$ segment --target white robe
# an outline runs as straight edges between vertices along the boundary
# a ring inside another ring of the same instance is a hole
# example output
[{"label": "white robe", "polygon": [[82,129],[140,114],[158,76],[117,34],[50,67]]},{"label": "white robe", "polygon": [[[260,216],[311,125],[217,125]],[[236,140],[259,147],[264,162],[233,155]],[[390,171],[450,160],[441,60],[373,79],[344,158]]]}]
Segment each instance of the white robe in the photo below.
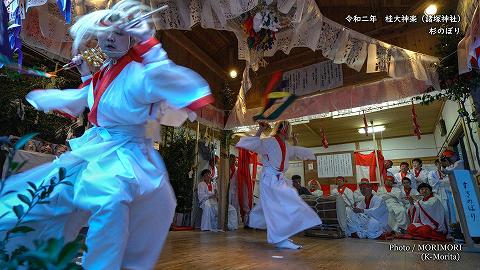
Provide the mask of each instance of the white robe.
[{"label": "white robe", "polygon": [[[199,182],[197,189],[199,204],[203,211],[202,215],[201,226],[202,231],[218,231],[218,202],[216,198],[208,198],[215,194],[216,186],[212,181],[212,189],[213,190],[209,191],[208,186],[204,181]],[[228,216],[228,222],[227,226],[229,230],[234,230],[238,229],[238,221],[237,212],[233,206],[229,203]]]},{"label": "white robe", "polygon": [[[414,189],[418,188],[417,187],[417,181],[414,174],[410,172],[409,171],[406,175],[411,181],[411,187]],[[400,188],[402,185],[402,179],[401,172],[399,172],[395,174],[395,186]]]},{"label": "white robe", "polygon": [[238,182],[237,177],[238,173],[238,169],[236,166],[233,174],[230,179],[229,194],[229,203],[236,209],[237,213],[240,213],[239,201],[238,196]]},{"label": "white robe", "polygon": [[[257,203],[250,213],[249,218],[249,226],[261,229],[267,229],[267,239],[269,243],[279,243],[300,232],[322,223],[317,213],[300,198],[296,190],[292,187],[288,186],[285,177],[284,172],[288,170],[289,160],[315,160],[314,154],[307,148],[292,146],[285,142],[285,160],[282,160],[282,152],[277,140],[273,137],[262,139],[258,137],[242,137],[236,147],[243,148],[258,153],[261,157],[263,168],[260,179],[260,197]],[[284,165],[284,171],[279,171],[282,162]]]},{"label": "white robe", "polygon": [[441,176],[438,170],[430,171],[429,179],[429,183],[432,187],[433,192],[435,197],[440,200],[444,208],[448,223],[452,223],[452,218],[455,214],[450,212],[455,209],[453,205],[455,203],[449,198],[448,194],[452,192],[448,175]]},{"label": "white robe", "polygon": [[[72,151],[66,152],[54,161],[13,177],[7,181],[6,190],[26,191],[28,180],[40,185],[40,181],[56,174],[61,166],[67,169],[68,181],[73,183],[74,187],[60,185],[51,196],[51,204],[37,205],[29,215],[28,220],[35,231],[15,239],[29,246],[32,239],[63,238],[67,241],[74,239],[82,226],[89,225],[86,241],[89,250],[83,257],[83,267],[90,270],[103,269],[152,269],[157,261],[173,219],[176,202],[163,161],[144,134],[147,120],[161,116],[160,122],[180,124],[188,118],[188,112],[182,109],[210,95],[209,84],[193,71],[176,65],[169,60],[161,45],[153,39],[135,46],[129,51],[133,54],[142,51],[146,53],[126,65],[108,86],[98,102],[97,121],[99,125],[88,129],[83,136],[69,141]],[[79,89],[57,90],[38,90],[30,92],[26,98],[38,111],[60,110],[71,115],[79,115],[87,107],[92,108],[94,104],[94,88],[92,82]],[[1,214],[20,202],[13,193],[0,199],[0,210]],[[10,227],[17,219],[14,214],[2,218],[0,230]]]},{"label": "white robe", "polygon": [[364,199],[357,204],[357,208],[364,209],[364,213],[354,213],[351,208],[347,208],[347,230],[346,232],[349,237],[352,233],[356,233],[361,238],[366,238],[373,239],[377,238],[381,235],[388,230],[388,210],[386,205],[382,198],[373,194],[372,196],[368,210]]},{"label": "white robe", "polygon": [[392,230],[398,232],[400,228],[406,229],[409,222],[408,223],[407,211],[404,206],[402,198],[402,194],[400,189],[396,187],[392,187],[391,191],[389,193],[383,185],[377,190],[377,196],[382,197],[385,202],[388,209],[389,214],[388,219],[388,224]]},{"label": "white robe", "polygon": [[317,197],[322,197],[323,195],[323,191],[320,189],[318,189],[310,193],[313,195]]},{"label": "white robe", "polygon": [[356,201],[360,201],[360,199],[355,200],[355,196],[353,191],[347,187],[346,186],[342,194],[340,194],[337,187],[336,186],[333,190],[332,188],[331,195],[334,196],[341,196],[345,202],[345,205],[349,207],[354,207]]},{"label": "white robe", "polygon": [[[403,186],[402,186],[400,190],[401,192],[401,200],[402,198],[403,205],[406,211],[408,211],[408,210],[412,205],[408,199],[406,198],[407,196],[407,194]],[[420,195],[417,190],[416,190],[412,188],[409,194],[411,196],[418,196]],[[414,203],[416,200],[415,198]]]},{"label": "white robe", "polygon": [[421,200],[417,201],[414,206],[409,210],[413,218],[412,224],[417,227],[424,225],[431,227],[435,231],[442,233],[446,233],[447,231],[445,212],[441,203],[439,199],[434,196],[425,201]]},{"label": "white robe", "polygon": [[413,169],[413,174],[414,174],[417,186],[422,183],[428,183],[429,174],[430,172],[422,168],[420,172],[419,172],[417,177],[417,173],[415,171],[415,169]]}]

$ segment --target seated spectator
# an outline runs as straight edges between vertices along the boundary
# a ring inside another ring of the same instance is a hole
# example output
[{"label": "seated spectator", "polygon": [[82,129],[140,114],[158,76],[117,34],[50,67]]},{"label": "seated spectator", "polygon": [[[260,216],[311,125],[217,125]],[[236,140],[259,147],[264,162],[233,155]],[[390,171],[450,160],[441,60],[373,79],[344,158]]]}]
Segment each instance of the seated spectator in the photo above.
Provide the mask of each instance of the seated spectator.
[{"label": "seated spectator", "polygon": [[436,240],[446,240],[447,228],[445,214],[442,204],[439,199],[434,196],[430,185],[426,183],[423,183],[418,186],[418,191],[424,198],[414,203],[409,210],[409,216],[411,217],[412,223],[408,226],[407,233],[412,237],[423,239]]},{"label": "seated spectator", "polygon": [[396,232],[403,232],[406,228],[408,224],[407,214],[403,202],[402,198],[401,191],[398,187],[393,186],[394,182],[394,178],[391,176],[387,176],[385,181],[385,185],[378,188],[377,195],[381,197],[385,201],[389,214],[388,219],[388,223],[392,230]]},{"label": "seated spectator", "polygon": [[402,181],[401,195],[404,206],[406,210],[408,210],[418,198],[420,195],[417,190],[411,188],[411,181],[408,177],[404,177]]},{"label": "seated spectator", "polygon": [[320,185],[318,181],[314,179],[313,179],[308,182],[308,187],[311,194],[315,196],[319,197],[323,196],[323,191],[321,189]]},{"label": "seated spectator", "polygon": [[410,172],[409,168],[409,164],[406,162],[402,162],[400,166],[400,170],[399,172],[395,174],[395,181],[394,185],[398,187],[402,184],[402,180],[404,177],[408,177],[411,181],[412,183],[411,185],[413,189],[416,189],[417,186],[415,176]]},{"label": "seated spectator", "polygon": [[[203,210],[201,224],[201,230],[204,231],[208,230],[213,231],[218,231],[218,194],[215,186],[212,182],[212,176],[210,170],[204,169],[201,173],[201,177],[202,181],[198,185],[198,198],[200,206]],[[228,213],[228,230],[234,230],[238,228],[238,219],[236,210],[233,206],[229,204]]]},{"label": "seated spectator", "polygon": [[345,185],[345,178],[342,176],[338,176],[336,179],[337,188],[332,189],[331,194],[333,196],[341,196],[345,202],[346,206],[352,207],[355,205],[355,201],[354,192],[349,188]]},{"label": "seated spectator", "polygon": [[299,195],[311,195],[310,191],[306,188],[302,186],[301,185],[301,176],[297,175],[293,175],[292,178],[291,177],[293,187],[296,189]]},{"label": "seated spectator", "polygon": [[37,148],[35,142],[32,140],[30,140],[24,145],[23,150],[32,152],[36,152],[37,150]]},{"label": "seated spectator", "polygon": [[428,171],[422,168],[423,164],[423,162],[421,159],[417,158],[416,158],[412,160],[412,164],[414,171],[415,178],[417,186],[422,183],[428,183]]},{"label": "seated spectator", "polygon": [[52,145],[49,143],[48,142],[44,142],[42,146],[40,147],[40,151],[39,151],[40,153],[49,154],[53,154],[53,152]]},{"label": "seated spectator", "polygon": [[347,227],[346,231],[347,235],[356,238],[365,238],[374,239],[379,237],[389,230],[388,223],[388,210],[386,205],[382,198],[373,194],[372,191],[372,186],[368,179],[363,178],[360,183],[360,188],[361,192],[365,199],[361,201],[353,208],[347,207]]}]

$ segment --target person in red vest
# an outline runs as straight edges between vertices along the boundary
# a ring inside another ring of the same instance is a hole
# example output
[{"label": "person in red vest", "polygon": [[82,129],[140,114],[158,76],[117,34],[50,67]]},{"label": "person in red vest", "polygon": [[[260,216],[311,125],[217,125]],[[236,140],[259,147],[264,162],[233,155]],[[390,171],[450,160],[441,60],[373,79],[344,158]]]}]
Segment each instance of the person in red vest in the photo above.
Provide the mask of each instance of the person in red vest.
[{"label": "person in red vest", "polygon": [[418,186],[418,191],[424,198],[415,203],[409,210],[409,215],[411,218],[412,222],[407,229],[408,234],[413,237],[436,240],[445,240],[446,238],[448,227],[447,229],[445,211],[439,199],[435,197],[432,191],[432,187],[428,183],[423,183]]},{"label": "person in red vest", "polygon": [[[214,101],[208,84],[202,77],[190,69],[176,65],[168,57],[160,42],[153,35],[155,31],[145,19],[128,25],[131,18],[138,18],[151,9],[138,1],[122,0],[109,9],[93,11],[77,19],[70,31],[75,55],[82,44],[95,39],[107,58],[100,70],[92,75],[81,55],[75,56],[70,64],[79,66],[83,82],[79,89],[57,89],[35,90],[26,95],[26,100],[39,111],[59,111],[76,117],[88,107],[90,111],[88,119],[92,125],[81,137],[68,141],[71,149],[52,162],[14,176],[8,180],[4,191],[13,190],[26,192],[27,181],[31,181],[40,186],[41,181],[57,175],[61,167],[65,168],[67,178],[74,186],[59,185],[50,204],[37,205],[29,214],[25,221],[36,230],[21,238],[26,246],[31,246],[34,239],[64,238],[66,242],[73,240],[84,225],[90,226],[85,240],[89,250],[84,254],[82,265],[86,269],[154,269],[172,222],[176,206],[176,199],[170,184],[167,170],[151,139],[147,137],[148,124],[180,126],[188,119],[194,117],[193,111]],[[16,192],[0,198],[0,213],[12,206],[21,204]],[[0,235],[17,221],[13,213],[2,218],[0,225]]]},{"label": "person in red vest", "polygon": [[260,136],[266,128],[268,124],[263,122],[259,123],[259,128],[255,136],[242,137],[236,147],[243,148],[258,153],[261,157],[263,168],[260,180],[261,185],[259,202],[255,206],[250,213],[249,218],[249,226],[254,228],[267,229],[267,242],[273,244],[278,248],[297,249],[302,247],[294,243],[288,238],[309,228],[313,227],[322,223],[316,212],[301,199],[296,190],[287,184],[285,173],[289,166],[289,160],[316,160],[315,156],[311,150],[303,147],[295,146],[298,142],[295,136],[293,139],[293,146],[287,143],[291,136],[292,129],[291,124],[287,121],[279,121],[276,124],[271,137],[261,139]]},{"label": "person in red vest", "polygon": [[341,196],[345,202],[346,206],[352,207],[354,206],[356,201],[355,196],[353,191],[345,185],[345,179],[343,176],[339,176],[336,178],[336,182],[337,186],[331,191],[331,195],[336,196]]}]

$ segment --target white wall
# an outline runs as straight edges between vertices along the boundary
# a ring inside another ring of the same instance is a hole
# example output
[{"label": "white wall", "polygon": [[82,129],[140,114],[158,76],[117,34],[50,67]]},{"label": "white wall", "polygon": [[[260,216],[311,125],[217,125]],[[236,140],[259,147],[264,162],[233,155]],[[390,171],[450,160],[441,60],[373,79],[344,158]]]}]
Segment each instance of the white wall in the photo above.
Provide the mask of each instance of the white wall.
[{"label": "white wall", "polygon": [[[451,101],[447,101],[444,106],[441,115],[446,125],[447,135],[442,137],[440,134],[440,126],[438,122],[435,130],[435,138],[437,150],[437,153],[442,151],[442,147],[448,146],[451,141],[452,137],[458,129],[463,130],[465,136],[464,139],[464,143],[466,148],[467,156],[471,169],[475,169],[479,170],[480,167],[475,157],[474,159],[475,151],[473,142],[465,123],[465,130],[463,124],[463,120],[459,117],[458,113],[459,105],[455,102]],[[480,145],[480,140],[476,123],[472,123],[473,131],[473,140]],[[467,110],[470,114],[473,109],[471,102],[467,102],[466,107]]]},{"label": "white wall", "polygon": [[[386,159],[396,159],[434,156],[437,154],[434,136],[432,133],[427,135],[422,135],[421,140],[419,140],[414,136],[386,139],[381,140],[382,150]],[[314,153],[327,153],[347,151],[355,151],[355,143],[348,143],[346,144],[332,145],[325,149],[322,147],[315,147],[311,148]],[[373,141],[364,141],[359,143],[360,150],[367,150],[364,152],[369,152],[373,151],[374,147]]]}]

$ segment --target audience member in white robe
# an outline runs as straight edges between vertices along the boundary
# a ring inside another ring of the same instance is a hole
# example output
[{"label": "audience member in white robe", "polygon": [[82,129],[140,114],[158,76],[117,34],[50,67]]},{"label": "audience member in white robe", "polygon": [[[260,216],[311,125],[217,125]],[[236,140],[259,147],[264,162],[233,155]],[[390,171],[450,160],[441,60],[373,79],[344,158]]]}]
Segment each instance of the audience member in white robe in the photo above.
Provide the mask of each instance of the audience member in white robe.
[{"label": "audience member in white robe", "polygon": [[[420,198],[420,195],[417,190],[413,189],[411,186],[411,181],[408,177],[404,177],[402,181],[401,192],[401,197],[403,201],[403,204],[405,208],[405,211],[409,211],[407,210],[412,206],[414,202]],[[411,220],[409,220],[410,224]]]},{"label": "audience member in white robe", "polygon": [[[218,195],[215,183],[212,182],[211,171],[205,168],[201,173],[202,180],[203,181],[199,182],[197,190],[200,207],[203,210],[201,224],[201,231],[218,231]],[[228,222],[227,226],[229,230],[234,230],[238,229],[238,218],[237,213],[234,207],[229,204],[228,215]]]},{"label": "audience member in white robe", "polygon": [[346,206],[349,207],[354,207],[356,201],[354,197],[354,192],[349,188],[345,185],[345,178],[342,176],[338,176],[336,179],[336,187],[332,189],[331,194],[333,196],[341,196],[345,202]]},{"label": "audience member in white robe", "polygon": [[409,171],[409,164],[406,162],[402,162],[400,166],[400,171],[394,175],[395,177],[395,186],[400,187],[401,183],[402,185],[402,180],[404,177],[408,177],[412,182],[412,185],[411,185],[413,189],[416,189],[417,185],[417,182],[415,178],[414,174]]},{"label": "audience member in white robe", "polygon": [[311,194],[317,197],[321,197],[323,196],[323,192],[320,185],[318,181],[314,179],[313,179],[308,182],[308,187]]},{"label": "audience member in white robe", "polygon": [[237,175],[237,169],[238,171],[237,163],[238,165],[237,159],[235,155],[231,154],[229,157],[229,168],[230,166],[229,175],[229,180],[230,178],[229,187],[229,202],[236,210],[238,215],[240,213],[239,204],[238,194]]},{"label": "audience member in white robe", "polygon": [[203,210],[201,224],[201,230],[204,231],[208,230],[213,231],[217,230],[218,219],[217,215],[218,211],[217,196],[217,191],[214,185],[211,180],[211,171],[208,169],[204,169],[201,173],[201,182],[199,182],[197,191],[198,193],[198,198],[200,206]]},{"label": "audience member in white robe", "polygon": [[394,175],[391,171],[390,169],[391,169],[393,165],[393,161],[389,160],[385,160],[384,164],[385,176],[390,176],[394,177]]},{"label": "audience member in white robe", "polygon": [[[440,161],[443,168],[442,172],[447,175],[452,174],[456,170],[463,170],[465,169],[463,160],[459,159],[458,155],[453,151],[449,150],[445,150],[442,155]],[[451,189],[445,189],[449,204],[448,203],[449,210],[449,215],[450,213],[449,219],[451,223],[457,223],[457,218],[456,220],[457,215],[454,198]]]},{"label": "audience member in white robe", "polygon": [[414,172],[414,174],[417,186],[422,183],[428,183],[429,172],[427,170],[423,169],[423,162],[420,158],[416,158],[412,160],[413,174]]},{"label": "audience member in white robe", "polygon": [[393,186],[394,178],[388,175],[385,181],[385,185],[378,188],[377,195],[378,196],[382,197],[385,202],[388,209],[389,214],[388,219],[388,223],[391,229],[396,232],[400,232],[401,230],[405,230],[408,224],[407,214],[403,202],[400,188]]},{"label": "audience member in white robe", "polygon": [[442,169],[439,160],[435,160],[435,165],[437,169],[430,172],[429,177],[429,184],[432,188],[433,193],[435,197],[439,199],[443,206],[445,210],[445,214],[449,223],[451,222],[451,218],[450,209],[449,203],[447,192],[451,193],[451,188],[449,178],[446,174],[442,172]]},{"label": "audience member in white robe", "polygon": [[454,151],[450,150],[445,150],[442,154],[441,162],[442,167],[444,167],[443,173],[450,174],[455,170],[464,170],[464,161],[460,159],[459,158],[458,156]]},{"label": "audience member in white robe", "polygon": [[[23,236],[17,235],[14,240],[30,242],[34,239],[46,240],[51,237],[73,240],[83,226],[88,224],[89,228],[86,240],[88,251],[84,254],[82,266],[86,269],[154,269],[173,219],[176,203],[165,165],[146,134],[148,122],[158,122],[179,127],[191,115],[187,108],[195,109],[212,102],[208,83],[192,70],[175,65],[167,56],[160,43],[152,36],[154,31],[146,21],[141,21],[132,27],[118,24],[115,19],[137,18],[146,9],[135,1],[120,1],[110,9],[93,11],[77,19],[70,30],[74,48],[84,42],[95,39],[107,58],[101,70],[92,76],[85,61],[78,54],[71,62],[78,66],[84,82],[79,89],[59,89],[36,90],[29,93],[25,99],[37,110],[46,112],[56,110],[75,116],[81,114],[86,107],[90,108],[89,120],[93,125],[81,137],[68,141],[72,150],[63,154],[56,160],[15,176],[7,182],[4,190],[26,191],[28,180],[39,186],[41,181],[57,174],[60,168],[66,168],[67,180],[74,186],[60,185],[55,189],[49,204],[36,205],[23,221],[36,230]],[[0,197],[0,213],[20,203],[16,192]],[[18,219],[13,213],[2,217],[0,224],[0,236],[3,240],[2,232]]]},{"label": "audience member in white robe", "polygon": [[414,237],[418,237],[435,240],[446,240],[447,228],[445,213],[442,204],[438,198],[436,198],[432,192],[432,188],[429,184],[421,183],[418,188],[419,192],[424,198],[416,202],[409,210],[409,214],[412,218],[412,223],[409,225],[407,230],[408,234]]},{"label": "audience member in white robe", "polygon": [[347,229],[346,231],[347,235],[356,238],[365,238],[374,239],[379,237],[390,229],[388,225],[388,210],[386,205],[382,198],[373,194],[371,184],[368,179],[363,178],[360,183],[360,189],[365,199],[358,203],[353,209],[348,207],[347,208]]},{"label": "audience member in white robe", "polygon": [[297,190],[287,185],[286,178],[284,174],[289,165],[289,160],[314,160],[316,159],[312,151],[306,148],[296,146],[297,142],[296,136],[293,137],[293,147],[286,142],[291,136],[291,124],[287,121],[280,121],[276,125],[273,131],[274,136],[263,139],[260,136],[268,124],[264,123],[259,123],[259,129],[255,136],[242,137],[236,147],[243,148],[258,153],[261,157],[263,168],[260,178],[260,197],[258,202],[250,213],[249,226],[254,228],[267,229],[267,239],[268,243],[275,244],[278,248],[297,249],[302,248],[288,239],[295,234],[322,223],[316,212],[299,197]]}]

